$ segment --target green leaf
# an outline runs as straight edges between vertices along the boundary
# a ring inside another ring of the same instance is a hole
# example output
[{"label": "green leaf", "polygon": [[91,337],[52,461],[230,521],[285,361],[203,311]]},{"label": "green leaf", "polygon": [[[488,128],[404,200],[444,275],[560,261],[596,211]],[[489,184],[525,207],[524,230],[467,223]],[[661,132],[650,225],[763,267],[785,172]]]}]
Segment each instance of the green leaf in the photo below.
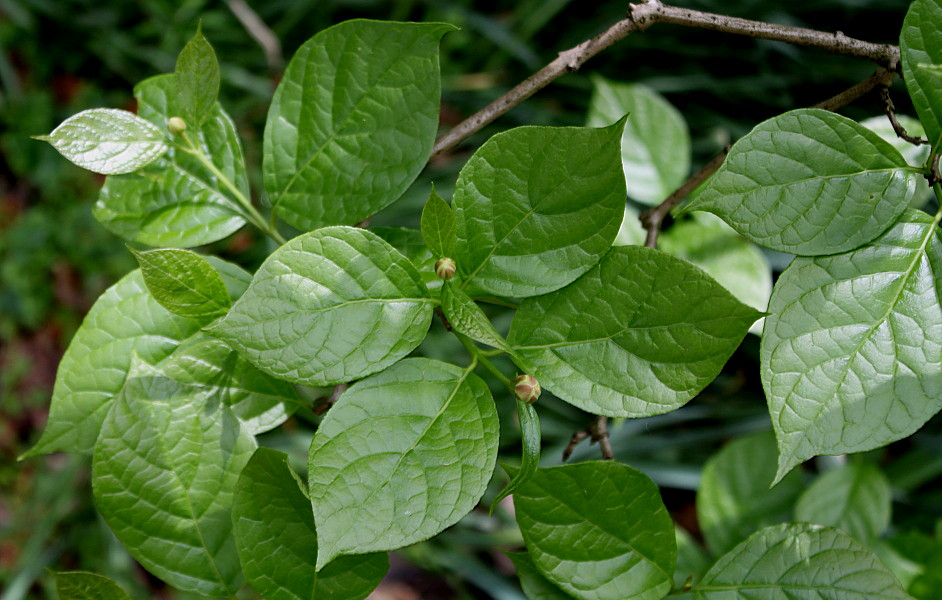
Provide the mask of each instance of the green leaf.
[{"label": "green leaf", "polygon": [[116,583],[107,577],[93,573],[76,571],[78,572],[61,572],[55,573],[56,589],[59,600],[130,600],[128,594]]},{"label": "green leaf", "polygon": [[[128,240],[154,246],[177,247],[195,247],[225,238],[243,226],[245,221],[236,204],[213,174],[193,156],[172,145],[163,157],[137,173],[107,178],[94,209],[95,216],[107,229]],[[234,125],[228,116],[217,103],[208,119],[200,128],[192,126],[186,132],[202,149],[220,171],[245,195],[249,195],[243,153]],[[165,131],[168,118],[181,114],[177,99],[174,75],[169,74],[146,79],[133,89],[141,117]]]},{"label": "green leaf", "polygon": [[514,495],[517,520],[532,561],[547,579],[574,597],[595,600],[659,600],[670,590],[677,556],[673,522],[662,502],[657,486],[642,473],[623,464],[599,461],[540,469]]},{"label": "green leaf", "polygon": [[419,230],[405,227],[371,227],[370,231],[386,241],[412,262],[419,272],[429,290],[442,288],[443,280],[436,275],[434,268],[437,259],[426,246]]},{"label": "green leaf", "polygon": [[[860,122],[861,125],[877,134],[885,141],[892,145],[902,155],[909,165],[921,168],[925,165],[930,153],[929,145],[914,145],[899,137],[889,119],[884,114]],[[897,120],[910,136],[925,138],[927,134],[918,119],[896,113]],[[910,207],[916,208],[922,208],[935,194],[925,178],[921,178],[917,184],[917,192]]]},{"label": "green leaf", "polygon": [[449,205],[436,192],[433,188],[423,210],[421,217],[421,226],[422,236],[428,248],[436,258],[451,257],[453,252],[456,239],[455,218],[454,213]]},{"label": "green leaf", "polygon": [[206,328],[207,332],[225,341],[257,368],[278,378],[301,384],[315,386],[348,382],[385,369],[412,351],[424,338],[430,324],[435,304],[412,263],[379,237],[360,228],[331,227],[298,236],[271,254],[256,273],[247,291],[233,306],[225,317]]},{"label": "green leaf", "polygon": [[[638,210],[626,204],[624,215],[617,235],[612,244],[616,246],[635,245],[642,245],[646,242],[647,233],[640,222]],[[664,236],[668,232],[664,232]],[[659,239],[664,239],[660,236]]]},{"label": "green leaf", "polygon": [[792,507],[804,488],[802,475],[798,472],[791,473],[774,487],[769,488],[775,476],[777,452],[774,436],[770,430],[733,441],[708,460],[704,468],[696,500],[697,518],[708,546],[714,555],[722,555],[760,528],[787,521],[791,516]]},{"label": "green leaf", "polygon": [[803,255],[823,255],[847,251],[872,241],[887,229],[909,205],[915,193],[919,175],[893,147],[874,133],[845,117],[819,109],[800,109],[783,114],[760,124],[733,146],[724,164],[697,196],[683,207],[681,212],[700,210],[714,213],[722,218],[737,231],[757,244],[780,251]]},{"label": "green leaf", "polygon": [[524,592],[528,600],[569,600],[573,597],[564,592],[543,576],[533,563],[528,552],[506,552],[507,557],[511,560],[515,567]]},{"label": "green leaf", "polygon": [[78,166],[102,174],[121,174],[134,172],[157,160],[168,149],[163,132],[144,119],[127,111],[115,109],[90,109],[72,116],[62,123],[49,136],[38,136],[34,138],[48,142],[66,158]]},{"label": "green leaf", "polygon": [[628,118],[621,141],[621,154],[628,195],[644,204],[655,205],[663,201],[686,180],[690,167],[690,138],[687,126],[681,114],[657,92],[643,85],[614,82],[599,76],[592,76],[593,93],[589,103],[587,125],[591,127],[605,126],[619,120],[627,114]]},{"label": "green leaf", "polygon": [[709,568],[712,563],[706,552],[685,529],[675,524],[675,534],[678,551],[677,567],[674,573],[674,589],[682,589],[685,585],[695,584]]},{"label": "green leaf", "polygon": [[873,449],[910,435],[942,408],[942,367],[937,356],[942,345],[942,309],[939,304],[942,273],[942,244],[934,220],[923,213],[910,210],[888,231],[872,244],[838,256],[795,259],[779,278],[772,295],[761,346],[761,375],[780,449],[778,480],[798,463],[819,454],[842,454]]},{"label": "green leaf", "polygon": [[874,465],[863,463],[854,463],[824,473],[801,495],[795,507],[796,520],[834,527],[842,530],[861,542],[870,543],[886,530],[890,523],[891,511],[891,487],[885,475]]},{"label": "green leaf", "polygon": [[942,0],[915,0],[911,5],[904,20],[900,38],[901,59],[906,85],[920,121],[924,127],[932,147],[938,149],[942,141],[942,80],[929,69],[920,68],[920,64],[933,64],[942,63],[942,34],[938,25],[942,22]]},{"label": "green leaf", "polygon": [[522,127],[492,136],[472,157],[461,171],[452,200],[457,226],[456,262],[464,285],[470,285],[469,294],[483,292],[506,297],[526,297],[547,293],[567,285],[591,268],[612,244],[623,216],[625,189],[620,167],[619,142],[624,124],[624,120],[604,129],[575,128]]},{"label": "green leaf", "polygon": [[332,562],[319,572],[315,570],[318,543],[311,503],[300,487],[300,481],[289,465],[287,454],[260,447],[242,471],[235,492],[232,514],[233,530],[239,555],[245,576],[254,589],[267,600],[360,600],[367,597],[385,575],[390,564],[386,554],[374,554],[352,557],[342,557]]},{"label": "green leaf", "polygon": [[616,417],[640,417],[669,412],[685,404],[714,379],[760,313],[739,303],[733,296],[701,270],[682,260],[645,247],[626,246],[613,248],[598,265],[567,288],[525,301],[516,312],[508,338],[522,370],[535,376],[543,388],[587,412]]},{"label": "green leaf", "polygon": [[200,26],[197,32],[180,52],[177,59],[174,76],[178,103],[183,117],[189,126],[201,127],[214,113],[220,86],[220,76],[219,65],[213,48],[202,34]]},{"label": "green leaf", "polygon": [[190,387],[179,384],[143,362],[136,361],[105,420],[95,447],[92,469],[92,483],[96,506],[119,540],[142,566],[176,588],[206,595],[234,595],[241,585],[241,573],[233,539],[230,511],[237,477],[255,449],[255,441],[226,406],[213,401],[212,396],[194,397]]},{"label": "green leaf", "polygon": [[265,128],[263,169],[266,189],[280,217],[302,231],[335,224],[353,225],[392,203],[405,191],[426,164],[432,149],[438,125],[440,96],[439,39],[455,27],[439,23],[404,23],[350,20],[320,32],[300,47],[288,66],[274,96]]},{"label": "green leaf", "polygon": [[483,494],[494,469],[498,443],[498,417],[487,385],[469,370],[423,358],[411,358],[351,386],[327,414],[314,435],[309,455],[309,484],[319,539],[317,563],[319,570],[336,556],[394,549],[430,538],[459,520],[475,506]]},{"label": "green leaf", "polygon": [[797,598],[840,600],[910,600],[894,577],[870,550],[838,530],[805,524],[781,524],[760,531],[719,559],[693,590],[693,598],[708,600],[785,600]]},{"label": "green leaf", "polygon": [[225,314],[231,305],[229,294],[220,275],[205,258],[189,250],[173,249],[162,249],[140,252],[132,250],[140,265],[145,284],[157,302],[171,313],[199,320],[205,323]]},{"label": "green leaf", "polygon": [[457,286],[450,282],[446,282],[442,287],[441,298],[441,307],[444,314],[455,331],[483,344],[509,352],[510,347],[500,334],[494,328],[490,320],[473,300]]},{"label": "green leaf", "polygon": [[534,475],[539,465],[541,449],[541,431],[539,418],[533,404],[516,399],[517,413],[521,430],[522,446],[522,460],[520,468],[513,473],[511,482],[503,489],[493,501],[490,511],[491,515],[500,501],[514,492]]}]

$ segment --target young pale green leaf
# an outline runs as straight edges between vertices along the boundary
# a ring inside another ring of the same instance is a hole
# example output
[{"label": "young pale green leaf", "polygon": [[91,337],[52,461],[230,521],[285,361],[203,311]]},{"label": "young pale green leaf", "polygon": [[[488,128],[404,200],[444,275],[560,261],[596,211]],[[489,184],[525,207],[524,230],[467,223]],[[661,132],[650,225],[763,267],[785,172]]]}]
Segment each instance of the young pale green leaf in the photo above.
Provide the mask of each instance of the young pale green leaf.
[{"label": "young pale green leaf", "polygon": [[911,5],[904,20],[900,38],[900,49],[902,66],[905,74],[905,81],[914,106],[933,148],[938,148],[942,140],[942,80],[929,69],[925,69],[920,65],[942,63],[942,36],[939,25],[942,21],[942,0],[915,0]]},{"label": "young pale green leaf", "polygon": [[645,247],[626,246],[613,248],[596,267],[562,290],[525,301],[514,316],[508,339],[521,369],[536,376],[543,388],[574,405],[592,413],[616,417],[641,417],[669,412],[685,404],[714,379],[760,313],[742,304],[700,269],[683,260]]},{"label": "young pale green leaf", "polygon": [[[111,176],[107,178],[94,209],[95,216],[107,229],[128,240],[154,246],[177,247],[195,247],[225,238],[243,226],[245,221],[233,199],[211,171],[193,156],[172,145],[164,156],[139,172],[129,175]],[[248,196],[248,184],[242,150],[233,122],[217,103],[202,128],[190,127],[187,132],[214,164],[244,195]],[[147,79],[137,85],[134,90],[141,117],[164,131],[169,118],[180,114],[174,75],[168,74]]]},{"label": "young pale green leaf", "polygon": [[942,343],[942,309],[940,303],[942,280],[942,243],[934,220],[923,213],[909,210],[888,232],[872,244],[838,256],[795,259],[779,278],[772,295],[761,347],[761,375],[780,449],[778,479],[799,463],[818,454],[840,454],[869,450],[910,435],[942,408],[942,365],[937,357]]},{"label": "young pale green leaf", "polygon": [[456,237],[455,215],[448,203],[438,195],[433,188],[422,212],[421,219],[421,232],[426,245],[436,258],[449,257],[453,254]]},{"label": "young pale green leaf", "polygon": [[455,27],[439,23],[405,23],[350,20],[320,32],[303,45],[293,57],[275,93],[265,127],[263,164],[265,187],[280,217],[298,229],[309,230],[327,225],[353,225],[395,201],[422,170],[430,155],[438,125],[440,96],[439,39]]},{"label": "young pale green leaf", "polygon": [[225,317],[206,328],[207,332],[225,341],[256,367],[280,379],[313,386],[348,382],[385,369],[412,351],[424,338],[430,324],[435,303],[412,263],[379,237],[363,229],[348,227],[329,227],[298,236],[271,254],[256,273],[247,291],[233,306]]},{"label": "young pale green leaf", "polygon": [[675,524],[675,535],[678,551],[678,558],[673,580],[674,589],[681,589],[687,586],[695,584],[709,568],[712,563],[707,553],[691,535],[683,528]]},{"label": "young pale green leaf", "polygon": [[570,283],[592,267],[612,244],[623,217],[625,194],[624,179],[621,174],[619,142],[624,124],[624,120],[603,129],[577,128],[521,127],[493,136],[472,157],[461,171],[452,201],[456,216],[457,234],[456,259],[463,282],[472,290],[507,297],[529,297],[553,291]]},{"label": "young pale green leaf", "polygon": [[220,71],[215,52],[198,27],[197,32],[184,47],[178,56],[175,68],[174,76],[178,105],[188,126],[200,127],[209,119],[213,117],[220,86]]},{"label": "young pale green leaf", "polygon": [[824,255],[847,251],[872,241],[887,229],[911,203],[920,176],[893,147],[871,131],[844,117],[821,109],[800,109],[783,114],[760,124],[733,146],[723,166],[705,185],[702,191],[683,208],[682,212],[700,210],[715,213],[747,238],[762,246],[799,255]]},{"label": "young pale green leaf", "polygon": [[510,348],[506,341],[495,329],[489,318],[485,315],[481,308],[461,289],[450,282],[446,282],[442,287],[441,298],[441,307],[444,314],[455,331],[483,344],[509,352]]},{"label": "young pale green leaf", "polygon": [[641,472],[620,463],[597,461],[536,470],[534,476],[517,490],[514,495],[517,521],[533,563],[548,580],[576,598],[591,600],[660,600],[671,588],[677,553],[673,523],[662,501],[657,486]]},{"label": "young pale green leaf", "polygon": [[338,555],[390,550],[427,539],[458,521],[476,505],[485,491],[496,461],[499,428],[496,409],[486,384],[469,370],[423,358],[411,358],[349,387],[327,414],[314,435],[309,455],[309,483],[319,541],[317,564],[320,569]]},{"label": "young pale green leaf", "polygon": [[798,472],[791,473],[774,487],[770,488],[776,472],[777,449],[773,432],[767,431],[735,440],[709,459],[705,466],[696,498],[697,518],[709,548],[715,556],[722,555],[760,528],[786,521],[791,517],[792,507],[804,488],[802,475]]},{"label": "young pale green leaf", "polygon": [[643,85],[614,82],[598,76],[592,76],[593,92],[590,100],[586,124],[591,127],[606,126],[628,115],[621,142],[621,154],[628,195],[640,202],[651,205],[659,204],[684,182],[690,167],[690,138],[688,128],[681,114],[657,92]]},{"label": "young pale green leaf", "polygon": [[550,581],[536,568],[527,552],[506,552],[507,557],[511,560],[515,567],[523,590],[528,600],[571,600],[572,596],[564,592]]},{"label": "young pale green leaf", "polygon": [[130,112],[116,109],[90,109],[72,116],[62,123],[49,136],[35,136],[40,140],[48,142],[70,161],[83,168],[106,175],[132,173],[157,160],[168,148],[163,131],[146,120]]},{"label": "young pale green leaf", "polygon": [[59,600],[131,600],[127,593],[116,583],[107,577],[92,572],[61,572],[55,573],[56,589]]},{"label": "young pale green leaf", "polygon": [[692,597],[701,600],[788,600],[797,598],[839,600],[912,600],[902,590],[897,580],[871,551],[839,530],[804,524],[783,524],[761,530],[719,559],[692,591]]},{"label": "young pale green leaf", "polygon": [[890,484],[885,475],[874,464],[854,463],[824,473],[801,495],[795,507],[796,520],[839,528],[859,541],[869,544],[884,532],[890,523],[892,498]]},{"label": "young pale green leaf", "polygon": [[510,495],[534,475],[539,465],[541,449],[541,433],[539,417],[533,404],[516,399],[517,413],[521,430],[522,446],[522,460],[520,468],[513,473],[511,482],[504,488],[492,502],[491,514],[502,499]]},{"label": "young pale green leaf", "polygon": [[139,252],[132,250],[140,265],[144,281],[155,300],[171,313],[199,320],[205,323],[225,314],[231,305],[231,299],[221,276],[205,258],[189,250],[175,249],[159,249],[149,251]]},{"label": "young pale green leaf", "polygon": [[96,505],[118,539],[145,568],[178,589],[214,596],[233,596],[242,584],[240,566],[234,543],[230,513],[237,477],[255,449],[254,437],[242,427],[231,411],[208,394],[194,394],[191,386],[181,385],[136,358],[125,384],[108,413],[95,446],[92,469],[92,483]]},{"label": "young pale green leaf", "polygon": [[311,503],[303,491],[298,477],[291,468],[286,454],[260,447],[242,471],[235,490],[232,514],[233,531],[244,574],[253,588],[267,600],[360,600],[368,596],[388,571],[389,566],[388,555],[381,553],[337,558],[318,573],[315,569],[318,543]]}]

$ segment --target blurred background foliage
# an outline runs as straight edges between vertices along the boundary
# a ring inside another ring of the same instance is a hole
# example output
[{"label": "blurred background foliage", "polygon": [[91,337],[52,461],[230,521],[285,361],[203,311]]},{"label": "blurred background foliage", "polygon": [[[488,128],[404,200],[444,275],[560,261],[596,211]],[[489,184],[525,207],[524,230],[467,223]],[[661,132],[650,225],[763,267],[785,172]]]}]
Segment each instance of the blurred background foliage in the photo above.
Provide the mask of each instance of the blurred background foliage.
[{"label": "blurred background foliage", "polygon": [[[349,18],[443,21],[462,27],[444,38],[442,129],[449,128],[564,51],[625,16],[625,1],[519,0],[284,0],[250,1],[255,15],[269,27],[280,47],[266,53],[237,15],[248,5],[238,0],[0,0],[0,600],[56,597],[46,569],[94,571],[113,577],[137,598],[184,598],[139,568],[109,533],[92,506],[87,458],[59,454],[18,464],[15,458],[35,441],[43,426],[57,362],[94,298],[135,264],[124,243],[96,223],[90,212],[102,179],[71,165],[47,145],[30,140],[82,109],[101,106],[133,109],[132,86],[147,76],[172,71],[177,54],[202,19],[202,30],[215,47],[223,72],[222,102],[236,121],[258,189],[261,137],[268,103],[286,59],[315,32]],[[469,152],[493,133],[523,124],[584,125],[593,72],[616,81],[642,82],[660,92],[683,113],[691,132],[694,169],[765,118],[828,98],[873,73],[873,64],[787,45],[658,24],[643,34],[634,34],[591,61],[578,73],[568,74],[448,154],[435,158],[406,196],[374,219],[374,226],[415,226],[432,181],[446,199]],[[611,424],[616,457],[644,471],[662,486],[665,501],[678,522],[698,537],[694,499],[704,462],[729,439],[770,427],[758,374],[758,338],[750,335],[713,385],[684,409],[664,416]],[[374,598],[522,598],[503,550],[514,549],[520,538],[508,511],[476,512],[435,540],[398,552],[391,573]],[[930,573],[942,547],[942,531],[936,531],[942,497],[942,428],[937,418],[914,437],[864,457],[886,471],[894,488],[894,545],[912,568]],[[755,0],[679,0],[678,5],[747,18],[834,31],[870,41],[896,43],[907,0],[793,0],[785,4]],[[569,437],[592,419],[569,405],[544,397],[539,406],[544,432],[543,465],[558,464]],[[206,249],[253,269],[270,251],[257,233],[247,229]],[[303,458],[317,419],[299,416],[261,442]],[[466,360],[459,345],[436,324],[420,352],[460,363]],[[511,460],[519,445],[510,403],[497,400],[502,413],[502,449]],[[876,93],[841,111],[857,120],[881,114],[882,105]],[[900,113],[913,113],[899,82],[893,94]],[[488,307],[500,330],[509,327],[510,313]],[[582,444],[571,460],[598,458],[598,449]],[[485,500],[492,499],[508,479],[499,471]],[[927,594],[941,584],[924,575]],[[788,257],[773,257],[776,268],[782,269]]]}]

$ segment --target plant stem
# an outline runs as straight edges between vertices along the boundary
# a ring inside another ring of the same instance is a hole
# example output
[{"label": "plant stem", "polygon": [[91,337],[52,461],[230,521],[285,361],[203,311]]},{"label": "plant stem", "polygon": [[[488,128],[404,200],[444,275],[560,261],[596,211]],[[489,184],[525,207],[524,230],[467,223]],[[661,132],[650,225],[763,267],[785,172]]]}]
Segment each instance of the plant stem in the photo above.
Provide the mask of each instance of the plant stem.
[{"label": "plant stem", "polygon": [[480,350],[470,339],[454,330],[453,332],[469,353],[471,354],[475,361],[480,363],[487,369],[512,392],[514,392],[514,385],[512,381],[500,372],[497,368],[489,359],[485,351]]}]

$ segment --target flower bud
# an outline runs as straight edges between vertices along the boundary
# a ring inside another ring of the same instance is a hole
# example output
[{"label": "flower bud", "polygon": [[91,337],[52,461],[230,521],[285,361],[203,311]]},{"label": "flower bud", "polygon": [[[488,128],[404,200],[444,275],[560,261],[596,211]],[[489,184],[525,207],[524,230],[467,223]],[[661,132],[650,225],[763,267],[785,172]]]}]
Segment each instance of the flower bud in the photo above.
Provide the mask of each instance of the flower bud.
[{"label": "flower bud", "polygon": [[168,130],[175,136],[180,136],[187,130],[187,125],[185,121],[180,117],[175,117],[170,118],[167,123]]},{"label": "flower bud", "polygon": [[449,280],[452,279],[456,271],[456,264],[454,260],[444,256],[435,263],[435,271],[438,277],[445,280]]},{"label": "flower bud", "polygon": [[514,383],[514,389],[516,397],[519,400],[531,404],[537,400],[541,394],[541,388],[536,378],[528,374],[524,374],[517,377]]}]

